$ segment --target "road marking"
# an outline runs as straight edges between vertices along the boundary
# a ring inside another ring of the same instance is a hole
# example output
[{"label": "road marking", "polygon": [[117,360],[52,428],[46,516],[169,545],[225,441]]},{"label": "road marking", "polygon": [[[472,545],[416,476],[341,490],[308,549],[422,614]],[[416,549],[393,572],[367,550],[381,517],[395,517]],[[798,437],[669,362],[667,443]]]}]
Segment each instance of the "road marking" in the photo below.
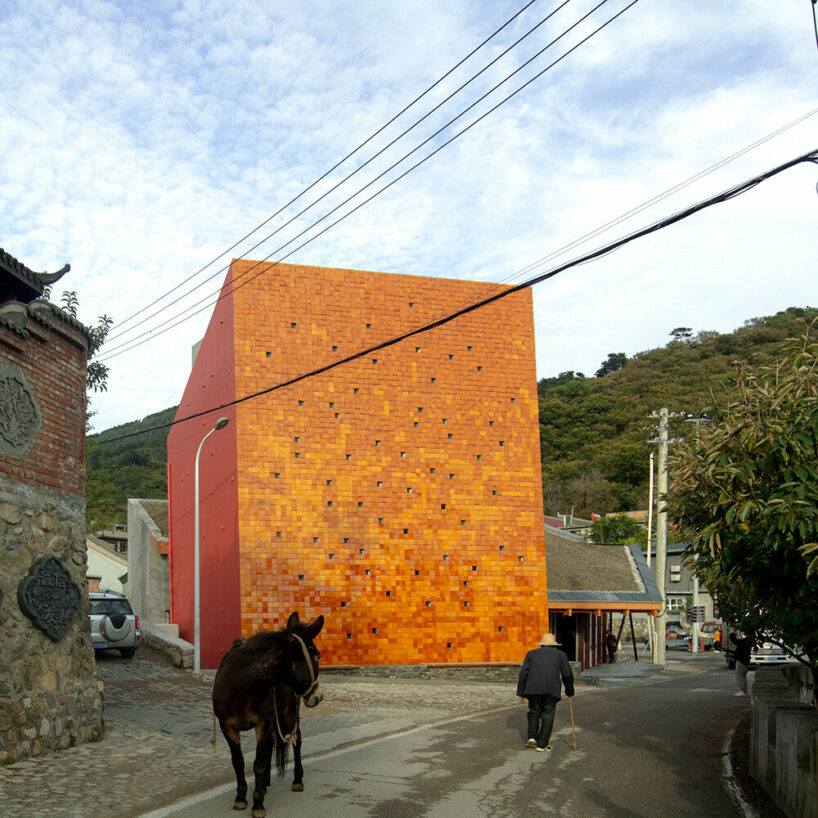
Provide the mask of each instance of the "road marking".
[{"label": "road marking", "polygon": [[759,818],[754,809],[749,805],[743,797],[741,790],[735,778],[732,763],[730,759],[730,752],[733,738],[736,729],[734,725],[728,733],[722,746],[721,775],[725,788],[738,811],[745,818]]}]

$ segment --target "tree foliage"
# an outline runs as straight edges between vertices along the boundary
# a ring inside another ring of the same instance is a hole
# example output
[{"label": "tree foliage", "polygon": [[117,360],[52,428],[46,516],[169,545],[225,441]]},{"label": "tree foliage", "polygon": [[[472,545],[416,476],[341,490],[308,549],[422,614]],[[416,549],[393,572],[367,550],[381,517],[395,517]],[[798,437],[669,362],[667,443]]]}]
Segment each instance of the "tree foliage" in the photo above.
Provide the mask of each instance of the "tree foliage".
[{"label": "tree foliage", "polygon": [[716,422],[702,430],[701,441],[680,447],[670,461],[672,480],[669,505],[671,516],[693,534],[689,553],[697,556],[698,573],[718,599],[722,615],[745,630],[798,651],[818,682],[818,575],[812,555],[818,548],[818,341],[818,319],[812,319],[803,337],[785,343],[780,361],[770,365],[740,365],[729,389],[714,409]]},{"label": "tree foliage", "polygon": [[595,373],[595,377],[599,378],[622,369],[627,364],[627,355],[623,352],[618,353],[609,353],[606,360],[602,363],[600,367]]},{"label": "tree foliage", "polygon": [[592,524],[588,538],[590,542],[608,544],[631,544],[646,546],[647,542],[647,530],[636,520],[624,514],[616,514],[618,515],[596,518]]},{"label": "tree foliage", "polygon": [[[713,389],[733,372],[736,360],[760,365],[774,361],[784,340],[799,333],[800,319],[818,315],[818,309],[794,307],[772,316],[752,319],[733,333],[699,332],[682,342],[671,340],[666,346],[635,354],[620,369],[598,378],[585,378],[572,371],[541,380],[538,386],[544,505],[547,514],[565,513],[574,505],[576,515],[585,516],[648,507],[648,462],[653,432],[649,427],[648,415],[664,406],[699,416],[713,403]],[[679,417],[671,429],[671,437],[695,437],[694,429]]]}]

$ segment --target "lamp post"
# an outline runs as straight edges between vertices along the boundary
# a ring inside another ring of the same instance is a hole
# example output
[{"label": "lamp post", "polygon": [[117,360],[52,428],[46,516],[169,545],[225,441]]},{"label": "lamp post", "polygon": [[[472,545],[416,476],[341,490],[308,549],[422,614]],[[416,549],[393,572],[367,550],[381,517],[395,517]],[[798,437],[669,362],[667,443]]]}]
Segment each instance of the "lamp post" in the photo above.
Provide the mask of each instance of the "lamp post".
[{"label": "lamp post", "polygon": [[200,563],[199,555],[200,551],[199,498],[199,458],[205,441],[215,432],[225,427],[229,422],[228,417],[220,417],[213,428],[202,439],[196,452],[194,475],[194,553],[194,673],[199,673],[201,668],[200,653]]}]

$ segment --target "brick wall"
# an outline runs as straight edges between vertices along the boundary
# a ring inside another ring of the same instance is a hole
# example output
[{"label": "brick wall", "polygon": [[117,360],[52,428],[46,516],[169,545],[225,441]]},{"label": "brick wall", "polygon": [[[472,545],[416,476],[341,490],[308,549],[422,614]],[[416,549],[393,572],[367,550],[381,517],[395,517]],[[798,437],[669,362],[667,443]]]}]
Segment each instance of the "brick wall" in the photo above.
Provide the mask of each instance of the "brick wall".
[{"label": "brick wall", "polygon": [[[519,661],[523,651],[536,643],[548,622],[532,305],[530,291],[523,291],[440,327],[237,407],[236,424],[242,634],[282,625],[292,609],[310,618],[322,612],[327,618],[321,646],[326,664],[412,664],[426,662]],[[500,289],[492,284],[289,265],[269,269],[253,283],[234,292],[235,391],[238,397],[294,377],[434,320],[461,304]],[[236,260],[230,268],[235,281],[255,263]]]}]

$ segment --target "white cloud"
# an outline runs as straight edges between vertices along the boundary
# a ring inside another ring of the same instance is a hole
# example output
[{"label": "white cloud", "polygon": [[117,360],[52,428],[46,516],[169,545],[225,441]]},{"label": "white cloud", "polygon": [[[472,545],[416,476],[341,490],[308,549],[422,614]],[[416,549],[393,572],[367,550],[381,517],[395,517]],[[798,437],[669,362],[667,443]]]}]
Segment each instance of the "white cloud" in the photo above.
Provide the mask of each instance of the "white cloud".
[{"label": "white cloud", "polygon": [[[81,315],[89,322],[104,311],[120,321],[196,271],[303,189],[447,70],[518,8],[517,4],[409,2],[312,2],[270,7],[254,2],[166,0],[144,6],[80,0],[56,8],[42,0],[13,0],[0,11],[0,59],[7,71],[1,92],[5,123],[0,135],[0,245],[33,269],[55,269],[70,260],[73,269],[63,284],[78,291]],[[382,196],[290,259],[294,262],[499,281],[818,105],[813,78],[816,54],[808,8],[799,0],[731,2],[640,3],[558,66]],[[815,170],[807,166],[592,264],[573,269],[534,290],[540,376],[572,368],[591,374],[610,351],[634,352],[663,344],[674,325],[730,331],[748,317],[815,302]],[[179,401],[189,367],[190,347],[205,331],[209,310],[156,340],[111,360],[109,392],[94,399],[97,429],[143,416]],[[816,146],[818,115],[590,243],[597,245]],[[315,208],[248,256],[262,259],[444,123],[467,103],[451,102]],[[541,1],[368,147],[367,157],[470,76],[488,55],[495,56],[555,6]],[[576,0],[467,90],[470,102],[541,47],[565,24],[592,6],[591,0]],[[286,212],[290,217],[358,165],[349,163]],[[540,69],[532,66],[492,98],[494,102]],[[282,223],[282,217],[228,255],[237,255]],[[220,288],[220,272],[184,305]],[[454,127],[458,131],[494,103],[488,99]],[[556,47],[539,67],[563,53]]]}]

